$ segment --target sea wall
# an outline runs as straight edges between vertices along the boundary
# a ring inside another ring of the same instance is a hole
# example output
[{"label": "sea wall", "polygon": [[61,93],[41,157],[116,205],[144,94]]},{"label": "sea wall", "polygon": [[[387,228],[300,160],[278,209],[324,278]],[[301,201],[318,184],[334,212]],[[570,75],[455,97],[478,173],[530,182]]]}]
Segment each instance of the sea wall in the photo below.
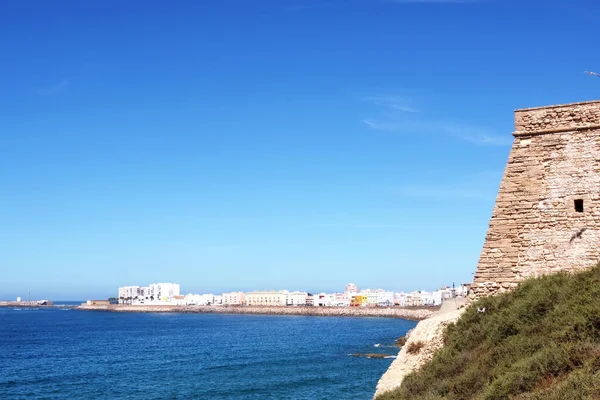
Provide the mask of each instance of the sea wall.
[{"label": "sea wall", "polygon": [[42,300],[44,301],[19,301],[21,302],[15,301],[0,301],[0,307],[52,307],[54,302],[46,300]]},{"label": "sea wall", "polygon": [[100,305],[84,305],[77,307],[78,310],[95,311],[128,312],[147,312],[155,313],[159,312],[174,313],[209,313],[232,314],[252,314],[285,315],[328,316],[373,317],[378,317],[399,318],[413,320],[422,320],[431,316],[435,310],[429,309],[417,309],[394,307],[284,307],[254,306],[161,306],[139,305],[112,305],[108,306]]}]

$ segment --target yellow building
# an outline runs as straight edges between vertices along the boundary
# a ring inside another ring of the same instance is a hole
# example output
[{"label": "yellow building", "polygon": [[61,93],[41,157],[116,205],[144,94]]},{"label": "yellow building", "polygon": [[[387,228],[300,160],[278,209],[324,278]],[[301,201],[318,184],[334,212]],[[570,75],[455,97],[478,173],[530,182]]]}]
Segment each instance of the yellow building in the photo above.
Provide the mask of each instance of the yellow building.
[{"label": "yellow building", "polygon": [[350,306],[366,306],[368,302],[368,296],[364,295],[355,295],[351,297]]}]

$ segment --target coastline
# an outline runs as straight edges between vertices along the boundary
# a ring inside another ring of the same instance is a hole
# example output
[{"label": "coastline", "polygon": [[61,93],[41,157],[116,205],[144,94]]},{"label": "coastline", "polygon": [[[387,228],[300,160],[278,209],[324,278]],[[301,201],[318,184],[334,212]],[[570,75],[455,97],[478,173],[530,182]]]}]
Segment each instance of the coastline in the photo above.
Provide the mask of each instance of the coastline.
[{"label": "coastline", "polygon": [[427,319],[435,313],[435,309],[415,309],[395,307],[325,307],[279,306],[187,306],[167,305],[163,306],[149,305],[80,305],[74,309],[85,311],[124,312],[159,313],[205,313],[228,314],[251,314],[276,315],[328,316],[373,317],[398,318],[417,321]]}]

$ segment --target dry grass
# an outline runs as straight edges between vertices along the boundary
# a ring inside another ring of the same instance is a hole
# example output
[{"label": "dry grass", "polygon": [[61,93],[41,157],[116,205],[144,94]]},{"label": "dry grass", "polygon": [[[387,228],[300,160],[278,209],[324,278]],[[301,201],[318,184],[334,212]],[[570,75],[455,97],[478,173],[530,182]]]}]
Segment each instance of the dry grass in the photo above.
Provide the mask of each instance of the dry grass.
[{"label": "dry grass", "polygon": [[411,354],[415,354],[419,353],[421,349],[425,346],[425,343],[421,341],[414,341],[407,344],[407,353]]}]

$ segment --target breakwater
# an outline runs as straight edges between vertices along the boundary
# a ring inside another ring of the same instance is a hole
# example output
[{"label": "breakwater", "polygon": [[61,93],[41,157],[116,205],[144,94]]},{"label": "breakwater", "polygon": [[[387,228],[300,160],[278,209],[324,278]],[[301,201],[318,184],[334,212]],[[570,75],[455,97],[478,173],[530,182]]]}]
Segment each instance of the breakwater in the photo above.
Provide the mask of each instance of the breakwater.
[{"label": "breakwater", "polygon": [[42,307],[49,308],[54,307],[54,306],[53,302],[45,300],[41,301],[0,301],[0,307]]},{"label": "breakwater", "polygon": [[160,312],[169,313],[206,313],[239,314],[284,315],[327,316],[370,317],[376,317],[399,318],[411,320],[422,320],[432,316],[435,310],[429,309],[421,309],[394,307],[320,307],[284,306],[186,306],[166,305],[162,306],[152,305],[89,305],[83,304],[76,309],[88,311],[133,312],[137,312],[156,313]]}]

